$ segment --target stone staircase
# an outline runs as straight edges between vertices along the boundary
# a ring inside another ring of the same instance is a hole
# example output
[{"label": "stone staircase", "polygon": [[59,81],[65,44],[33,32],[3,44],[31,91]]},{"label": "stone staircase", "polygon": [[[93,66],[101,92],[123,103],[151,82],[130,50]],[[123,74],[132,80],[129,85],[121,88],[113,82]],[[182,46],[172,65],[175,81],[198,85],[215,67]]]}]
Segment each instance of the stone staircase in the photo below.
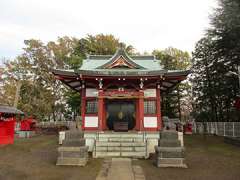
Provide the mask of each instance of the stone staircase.
[{"label": "stone staircase", "polygon": [[96,138],[94,147],[93,152],[93,156],[94,158],[103,157],[128,157],[143,158],[147,158],[147,147],[146,140],[144,136],[144,133],[140,133],[120,132],[110,132],[108,133],[99,133]]}]

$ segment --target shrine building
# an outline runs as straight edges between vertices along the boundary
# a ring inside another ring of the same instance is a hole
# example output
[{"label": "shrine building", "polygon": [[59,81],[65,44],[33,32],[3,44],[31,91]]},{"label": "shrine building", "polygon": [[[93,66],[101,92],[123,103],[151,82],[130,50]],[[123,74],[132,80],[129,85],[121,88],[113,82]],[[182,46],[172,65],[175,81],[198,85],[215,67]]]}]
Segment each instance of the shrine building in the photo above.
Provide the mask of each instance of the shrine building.
[{"label": "shrine building", "polygon": [[129,131],[133,132],[140,131],[159,131],[163,127],[161,111],[161,97],[164,92],[168,92],[176,85],[186,78],[190,71],[180,70],[166,70],[160,65],[160,61],[149,55],[145,56],[131,56],[126,53],[124,49],[119,48],[114,55],[90,55],[84,60],[79,70],[66,70],[54,69],[53,72],[56,78],[74,90],[80,93],[81,97],[81,106],[82,128],[83,131]]}]

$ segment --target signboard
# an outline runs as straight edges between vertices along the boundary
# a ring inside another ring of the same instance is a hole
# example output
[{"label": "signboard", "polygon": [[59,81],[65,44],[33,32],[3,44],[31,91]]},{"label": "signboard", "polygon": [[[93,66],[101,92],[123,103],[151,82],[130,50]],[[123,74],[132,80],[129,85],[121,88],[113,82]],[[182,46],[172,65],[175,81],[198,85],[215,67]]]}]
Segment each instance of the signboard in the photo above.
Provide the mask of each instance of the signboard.
[{"label": "signboard", "polygon": [[87,88],[86,91],[86,97],[97,97],[98,95],[98,90],[93,88]]},{"label": "signboard", "polygon": [[137,97],[139,96],[139,92],[133,91],[106,91],[105,93],[104,91],[104,96],[111,97],[133,97],[137,96]]},{"label": "signboard", "polygon": [[148,89],[144,90],[144,96],[147,97],[156,97],[156,89]]}]

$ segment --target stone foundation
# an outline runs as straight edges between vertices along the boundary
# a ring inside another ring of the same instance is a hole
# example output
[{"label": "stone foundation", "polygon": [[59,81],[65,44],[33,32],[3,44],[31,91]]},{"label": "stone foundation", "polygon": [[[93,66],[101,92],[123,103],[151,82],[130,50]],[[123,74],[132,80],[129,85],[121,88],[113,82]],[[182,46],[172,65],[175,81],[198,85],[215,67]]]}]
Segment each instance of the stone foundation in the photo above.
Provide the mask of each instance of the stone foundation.
[{"label": "stone foundation", "polygon": [[175,131],[162,131],[160,135],[160,138],[158,142],[158,146],[155,146],[156,160],[157,161],[155,163],[157,167],[178,167],[187,168],[186,164],[184,162],[184,147],[181,146],[181,143],[179,139],[178,138],[178,133]]},{"label": "stone foundation", "polygon": [[85,146],[85,139],[82,137],[84,136],[83,132],[77,131],[66,131],[65,134],[65,138],[62,142],[62,146],[58,148],[58,157],[56,165],[64,165],[81,166],[85,166],[88,160],[88,146]]}]

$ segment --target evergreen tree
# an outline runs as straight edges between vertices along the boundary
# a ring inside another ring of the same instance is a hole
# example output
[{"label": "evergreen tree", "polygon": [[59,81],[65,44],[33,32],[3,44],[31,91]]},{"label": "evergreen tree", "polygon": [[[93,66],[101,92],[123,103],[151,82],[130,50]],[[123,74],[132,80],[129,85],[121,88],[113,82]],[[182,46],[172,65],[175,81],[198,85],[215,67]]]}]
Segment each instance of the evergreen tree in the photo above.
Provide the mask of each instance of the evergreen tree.
[{"label": "evergreen tree", "polygon": [[240,120],[235,109],[233,107],[233,103],[237,96],[240,87],[237,76],[229,76],[230,72],[237,73],[237,65],[239,65],[240,53],[240,1],[236,0],[219,0],[219,8],[217,8],[211,18],[211,28],[209,28],[204,38],[199,41],[196,46],[193,55],[193,72],[192,76],[193,92],[195,98],[194,113],[197,120],[220,121]]}]

